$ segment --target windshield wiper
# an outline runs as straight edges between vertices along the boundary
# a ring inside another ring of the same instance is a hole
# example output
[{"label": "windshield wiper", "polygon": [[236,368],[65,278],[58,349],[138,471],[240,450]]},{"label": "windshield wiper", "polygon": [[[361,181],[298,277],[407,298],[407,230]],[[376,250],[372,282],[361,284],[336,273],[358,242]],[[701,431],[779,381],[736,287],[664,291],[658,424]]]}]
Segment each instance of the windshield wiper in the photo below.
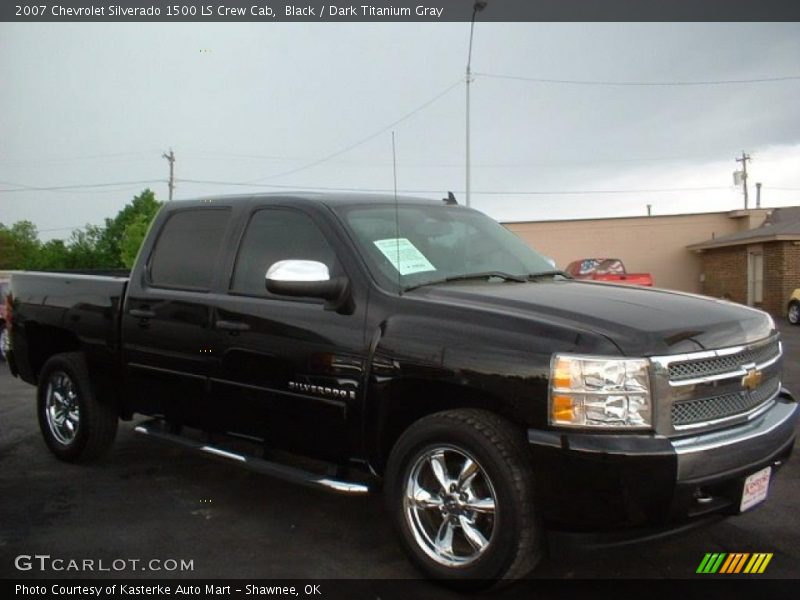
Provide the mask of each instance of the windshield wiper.
[{"label": "windshield wiper", "polygon": [[525,282],[529,279],[525,276],[515,275],[499,271],[489,271],[485,272],[453,276],[441,279],[424,282],[407,287],[406,291],[418,288],[423,286],[434,285],[458,281],[463,281],[477,279],[499,278],[505,281]]},{"label": "windshield wiper", "polygon": [[532,280],[540,277],[553,276],[561,276],[568,279],[573,279],[568,273],[560,270],[549,270],[530,274],[527,276],[527,280]]}]

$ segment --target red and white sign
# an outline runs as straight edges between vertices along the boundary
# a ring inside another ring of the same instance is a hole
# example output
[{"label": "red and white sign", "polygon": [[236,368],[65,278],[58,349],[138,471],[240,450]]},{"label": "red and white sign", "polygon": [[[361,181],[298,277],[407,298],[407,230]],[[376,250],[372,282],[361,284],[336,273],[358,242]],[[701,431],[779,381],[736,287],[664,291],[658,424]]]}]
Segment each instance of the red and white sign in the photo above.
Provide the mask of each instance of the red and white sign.
[{"label": "red and white sign", "polygon": [[740,511],[745,511],[766,499],[768,492],[771,471],[771,467],[767,467],[747,477],[744,483],[740,509]]}]

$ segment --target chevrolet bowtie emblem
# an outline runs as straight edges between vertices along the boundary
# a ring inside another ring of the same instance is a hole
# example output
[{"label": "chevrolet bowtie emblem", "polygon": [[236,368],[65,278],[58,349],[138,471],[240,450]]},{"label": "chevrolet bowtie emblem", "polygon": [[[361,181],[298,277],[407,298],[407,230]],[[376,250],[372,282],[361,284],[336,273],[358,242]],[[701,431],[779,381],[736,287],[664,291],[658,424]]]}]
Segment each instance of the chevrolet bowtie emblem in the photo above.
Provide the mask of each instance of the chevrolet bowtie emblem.
[{"label": "chevrolet bowtie emblem", "polygon": [[754,368],[748,370],[746,375],[742,378],[741,383],[743,387],[751,391],[758,387],[762,380],[763,376],[762,372],[759,371]]}]

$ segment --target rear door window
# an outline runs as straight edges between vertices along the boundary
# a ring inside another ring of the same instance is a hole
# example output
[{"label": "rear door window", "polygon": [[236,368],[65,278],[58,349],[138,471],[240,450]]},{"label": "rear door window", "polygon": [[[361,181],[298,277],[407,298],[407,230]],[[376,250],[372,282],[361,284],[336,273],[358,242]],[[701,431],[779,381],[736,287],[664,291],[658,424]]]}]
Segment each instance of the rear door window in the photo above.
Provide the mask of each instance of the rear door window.
[{"label": "rear door window", "polygon": [[231,212],[229,208],[204,208],[178,211],[172,214],[165,223],[159,235],[150,262],[150,281],[152,286],[192,290],[207,291],[211,289],[219,260]]}]

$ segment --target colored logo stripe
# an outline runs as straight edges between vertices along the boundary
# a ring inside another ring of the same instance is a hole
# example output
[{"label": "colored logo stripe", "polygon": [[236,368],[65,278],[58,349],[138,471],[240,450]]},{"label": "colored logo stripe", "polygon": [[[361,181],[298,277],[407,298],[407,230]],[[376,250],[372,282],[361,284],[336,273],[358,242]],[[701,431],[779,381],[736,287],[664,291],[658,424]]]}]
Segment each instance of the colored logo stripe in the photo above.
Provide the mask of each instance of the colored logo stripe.
[{"label": "colored logo stripe", "polygon": [[731,553],[723,565],[719,572],[728,574],[733,573],[737,573],[740,571],[749,555],[749,553]]},{"label": "colored logo stripe", "polygon": [[712,574],[716,573],[727,553],[707,553],[697,570],[696,573]]},{"label": "colored logo stripe", "polygon": [[762,573],[765,571],[766,567],[771,560],[773,555],[772,553],[760,553],[758,554],[754,554],[750,561],[744,569],[744,573]]},{"label": "colored logo stripe", "polygon": [[703,559],[697,569],[695,573],[704,574],[736,574],[740,573],[751,574],[757,574],[764,573],[767,566],[773,557],[773,553],[756,553],[752,554],[748,553],[706,553]]}]

